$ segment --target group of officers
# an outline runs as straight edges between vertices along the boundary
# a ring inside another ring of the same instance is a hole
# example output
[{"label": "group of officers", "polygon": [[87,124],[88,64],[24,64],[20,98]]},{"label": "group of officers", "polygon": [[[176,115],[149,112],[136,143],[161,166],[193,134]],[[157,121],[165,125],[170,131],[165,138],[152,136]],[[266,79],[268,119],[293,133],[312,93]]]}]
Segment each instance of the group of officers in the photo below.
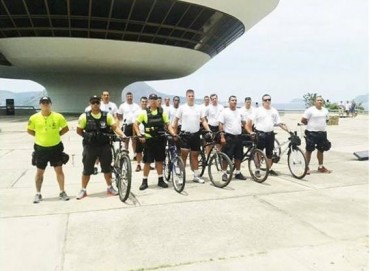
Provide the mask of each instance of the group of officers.
[{"label": "group of officers", "polygon": [[[83,169],[81,180],[81,189],[75,199],[79,200],[87,196],[86,188],[98,160],[107,185],[107,195],[118,195],[112,184],[110,139],[109,134],[113,132],[123,139],[127,148],[131,138],[137,164],[136,171],[141,171],[141,160],[144,164],[142,182],[139,189],[144,190],[148,188],[148,176],[154,162],[158,176],[158,186],[164,188],[169,187],[163,178],[163,163],[165,156],[166,137],[162,136],[164,131],[170,134],[176,141],[181,131],[183,135],[180,142],[181,155],[185,164],[190,151],[191,167],[193,171],[193,182],[204,183],[204,179],[199,176],[198,165],[198,157],[201,145],[200,131],[215,132],[220,131],[217,141],[222,146],[222,150],[235,163],[234,179],[247,180],[240,170],[240,166],[243,153],[242,133],[254,134],[259,133],[257,148],[265,151],[271,175],[278,175],[275,171],[271,170],[274,145],[274,127],[279,126],[288,132],[288,128],[281,121],[278,111],[271,104],[271,97],[268,93],[262,96],[261,107],[252,107],[250,97],[245,97],[245,106],[237,108],[237,97],[233,95],[229,96],[227,108],[219,104],[217,94],[212,94],[204,98],[204,104],[200,105],[195,104],[195,91],[190,89],[186,91],[186,102],[180,105],[180,97],[174,96],[172,106],[169,98],[165,98],[164,102],[154,93],[140,99],[140,105],[133,102],[133,96],[131,92],[126,93],[126,100],[118,107],[109,100],[109,91],[105,90],[101,96],[93,95],[89,100],[89,105],[78,119],[77,134],[82,137],[83,147],[82,159]],[[65,154],[61,136],[69,131],[67,122],[61,114],[51,110],[51,97],[41,97],[40,102],[40,112],[36,113],[30,117],[27,128],[28,133],[35,137],[34,144],[33,163],[37,169],[35,178],[36,188],[36,194],[33,202],[38,203],[42,200],[41,191],[44,172],[48,162],[54,167],[60,190],[59,196],[61,200],[70,200],[64,189],[64,174],[61,166],[68,161]],[[312,152],[317,148],[318,172],[323,173],[332,172],[323,166],[323,153],[330,149],[330,143],[327,138],[326,129],[326,121],[328,117],[328,111],[323,105],[324,99],[318,95],[313,106],[305,110],[300,122],[307,125],[305,132],[306,144],[306,158],[309,165]]]}]

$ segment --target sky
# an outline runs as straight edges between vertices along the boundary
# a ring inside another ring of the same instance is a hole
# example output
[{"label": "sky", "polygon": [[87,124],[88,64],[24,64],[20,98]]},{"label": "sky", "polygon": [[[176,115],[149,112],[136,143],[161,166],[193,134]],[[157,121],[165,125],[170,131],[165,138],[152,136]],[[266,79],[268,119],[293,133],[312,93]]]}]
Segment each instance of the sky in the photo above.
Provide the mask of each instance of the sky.
[{"label": "sky", "polygon": [[[368,93],[369,65],[369,49],[368,36],[369,24],[368,17],[369,9],[367,0],[281,0],[276,9],[237,40],[191,75],[178,79],[146,82],[158,91],[170,94],[179,93],[185,93],[186,89],[194,89],[197,99],[216,92],[221,100],[226,100],[231,95],[236,95],[241,102],[247,95],[258,101],[264,93],[270,94],[274,102],[288,102],[296,98],[302,98],[305,93],[317,93],[333,102],[350,99]],[[0,79],[0,88],[18,92],[26,90],[44,90],[42,86],[32,81]]]}]

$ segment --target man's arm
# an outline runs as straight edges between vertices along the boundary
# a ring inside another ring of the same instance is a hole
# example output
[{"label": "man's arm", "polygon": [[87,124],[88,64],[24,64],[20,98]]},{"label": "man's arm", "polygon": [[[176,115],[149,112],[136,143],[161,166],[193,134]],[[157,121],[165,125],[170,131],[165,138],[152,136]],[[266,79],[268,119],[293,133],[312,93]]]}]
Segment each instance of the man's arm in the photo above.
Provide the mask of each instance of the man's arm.
[{"label": "man's arm", "polygon": [[308,119],[304,118],[303,116],[301,119],[301,123],[305,124],[306,126],[308,122]]},{"label": "man's arm", "polygon": [[33,130],[27,129],[27,133],[33,136],[35,136],[35,131]]},{"label": "man's arm", "polygon": [[69,131],[69,127],[67,126],[66,126],[59,131],[60,136],[61,136],[68,132]]}]

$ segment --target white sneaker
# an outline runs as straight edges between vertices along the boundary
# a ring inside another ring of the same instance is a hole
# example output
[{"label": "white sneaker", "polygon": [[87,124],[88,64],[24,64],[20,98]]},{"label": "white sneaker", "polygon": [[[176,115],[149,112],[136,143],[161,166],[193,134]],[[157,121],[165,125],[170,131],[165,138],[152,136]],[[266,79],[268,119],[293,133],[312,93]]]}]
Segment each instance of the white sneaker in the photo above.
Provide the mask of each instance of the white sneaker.
[{"label": "white sneaker", "polygon": [[205,183],[204,179],[202,179],[202,178],[198,176],[194,176],[193,181],[194,182],[200,183],[203,184]]}]

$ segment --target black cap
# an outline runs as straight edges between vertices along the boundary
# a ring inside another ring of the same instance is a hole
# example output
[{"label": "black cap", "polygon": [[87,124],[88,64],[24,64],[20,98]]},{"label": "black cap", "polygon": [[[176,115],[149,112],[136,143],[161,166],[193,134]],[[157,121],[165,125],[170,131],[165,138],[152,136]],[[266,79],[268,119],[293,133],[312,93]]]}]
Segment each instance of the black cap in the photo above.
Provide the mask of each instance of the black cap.
[{"label": "black cap", "polygon": [[101,98],[99,96],[95,95],[93,95],[92,97],[91,95],[89,102],[90,100],[90,103],[94,101],[99,101],[100,103]]},{"label": "black cap", "polygon": [[41,98],[39,102],[41,104],[43,102],[47,102],[51,103],[51,101],[50,97],[46,96],[45,96]]},{"label": "black cap", "polygon": [[149,95],[149,99],[157,100],[158,98],[159,97],[155,94],[153,93]]}]

